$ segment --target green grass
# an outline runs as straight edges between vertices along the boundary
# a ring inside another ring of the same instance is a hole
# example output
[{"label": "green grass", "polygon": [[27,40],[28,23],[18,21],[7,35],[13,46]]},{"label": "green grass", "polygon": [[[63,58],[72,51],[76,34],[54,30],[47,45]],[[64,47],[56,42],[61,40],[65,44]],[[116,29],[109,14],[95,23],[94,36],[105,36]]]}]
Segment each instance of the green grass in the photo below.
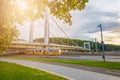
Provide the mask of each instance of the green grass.
[{"label": "green grass", "polygon": [[0,60],[0,80],[67,80],[67,79],[54,75],[40,70],[28,67],[19,65],[17,64],[5,62],[1,62]]},{"label": "green grass", "polygon": [[60,63],[73,64],[81,65],[95,67],[104,68],[111,69],[120,70],[120,62],[111,62],[105,61],[107,62],[99,61],[85,60],[72,60],[64,59],[66,60],[60,59],[46,58],[33,58],[23,57],[19,56],[21,57],[17,56],[13,56],[15,57],[7,57],[9,58],[16,59],[27,60],[36,61],[49,62],[56,62]]}]

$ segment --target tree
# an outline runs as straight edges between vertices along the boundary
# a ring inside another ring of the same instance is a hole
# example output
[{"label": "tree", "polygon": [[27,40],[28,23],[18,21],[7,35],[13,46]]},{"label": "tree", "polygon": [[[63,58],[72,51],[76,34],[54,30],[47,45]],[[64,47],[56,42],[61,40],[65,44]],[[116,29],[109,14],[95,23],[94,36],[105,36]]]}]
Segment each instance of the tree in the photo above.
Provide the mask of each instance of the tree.
[{"label": "tree", "polygon": [[[85,8],[85,4],[89,1],[87,0],[0,0],[0,52],[4,50],[5,50],[6,46],[8,46],[9,43],[16,37],[18,33],[15,27],[15,24],[21,24],[25,22],[23,21],[33,21],[40,18],[44,18],[44,12],[47,10],[54,16],[59,19],[65,21],[63,22],[67,23],[71,25],[72,24],[70,11],[77,10],[81,10]],[[21,6],[21,4],[22,6],[24,2],[26,6],[26,8],[22,9]],[[15,33],[10,33],[13,32]]]},{"label": "tree", "polygon": [[0,53],[3,52],[10,43],[10,42],[16,38],[17,38],[18,32],[15,26],[15,22],[17,18],[18,17],[14,15],[16,14],[14,10],[16,9],[14,8],[18,8],[14,6],[16,5],[13,5],[12,1],[14,0],[9,1],[11,0],[0,0]]},{"label": "tree", "polygon": [[33,20],[37,18],[37,19],[42,17],[43,19],[44,17],[44,13],[46,9],[47,8],[50,12],[52,15],[61,20],[62,20],[67,23],[72,24],[71,17],[72,19],[71,13],[70,15],[70,11],[77,10],[83,10],[85,8],[85,4],[89,1],[87,0],[25,0],[27,4],[28,7],[26,11],[25,9],[25,14],[33,17],[31,17]]},{"label": "tree", "polygon": [[17,27],[11,27],[3,26],[5,27],[0,27],[0,53],[4,51],[5,51],[7,46],[11,44],[9,43],[14,40],[16,37],[17,39],[18,32],[16,28]]}]

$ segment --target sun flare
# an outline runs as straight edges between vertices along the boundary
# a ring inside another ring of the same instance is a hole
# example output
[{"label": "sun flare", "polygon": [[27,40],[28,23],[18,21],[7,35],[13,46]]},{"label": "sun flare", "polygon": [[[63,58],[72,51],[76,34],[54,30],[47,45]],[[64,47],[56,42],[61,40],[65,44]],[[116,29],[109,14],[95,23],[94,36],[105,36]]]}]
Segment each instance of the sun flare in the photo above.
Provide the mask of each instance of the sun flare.
[{"label": "sun flare", "polygon": [[24,10],[28,8],[27,4],[28,3],[23,0],[17,0],[18,5],[22,11],[23,10]]}]

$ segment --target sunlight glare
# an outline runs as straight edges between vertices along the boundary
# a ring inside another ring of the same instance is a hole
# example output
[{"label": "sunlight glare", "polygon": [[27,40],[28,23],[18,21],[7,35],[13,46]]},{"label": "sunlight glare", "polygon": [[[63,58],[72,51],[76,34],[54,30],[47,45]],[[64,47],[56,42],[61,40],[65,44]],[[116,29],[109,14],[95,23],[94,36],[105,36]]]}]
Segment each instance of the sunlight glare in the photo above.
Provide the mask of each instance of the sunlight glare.
[{"label": "sunlight glare", "polygon": [[28,8],[27,4],[28,3],[23,0],[17,0],[17,2],[21,10],[24,10]]}]

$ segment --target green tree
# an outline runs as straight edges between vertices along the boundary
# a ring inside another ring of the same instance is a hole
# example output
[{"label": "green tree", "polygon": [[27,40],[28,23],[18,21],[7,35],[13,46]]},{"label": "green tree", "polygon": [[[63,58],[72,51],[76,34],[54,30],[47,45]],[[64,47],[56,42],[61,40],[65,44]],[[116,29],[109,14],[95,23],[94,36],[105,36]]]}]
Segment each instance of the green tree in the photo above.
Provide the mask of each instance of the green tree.
[{"label": "green tree", "polygon": [[[57,18],[64,21],[66,23],[70,24],[70,25],[72,24],[71,17],[72,17],[70,13],[71,11],[76,10],[81,10],[85,8],[85,4],[89,1],[87,0],[0,0],[0,52],[6,49],[6,46],[8,46],[12,40],[16,37],[18,33],[15,27],[15,24],[21,24],[25,22],[23,21],[35,21],[35,20],[40,18],[44,18],[44,13],[46,10],[47,9],[50,13],[51,14]],[[25,5],[22,2],[26,3],[26,8],[22,9],[22,5]]]},{"label": "green tree", "polygon": [[28,16],[33,16],[30,18],[29,19],[33,20],[37,18],[37,19],[42,17],[43,19],[44,17],[44,13],[46,9],[47,8],[53,16],[54,16],[59,19],[64,21],[65,23],[69,23],[71,26],[72,22],[71,19],[72,17],[70,13],[71,11],[78,10],[83,10],[85,8],[85,4],[89,1],[87,0],[25,0],[27,4],[28,8],[23,12],[25,12],[24,14]]},{"label": "green tree", "polygon": [[6,48],[10,43],[12,41],[17,38],[18,32],[16,28],[17,27],[11,27],[3,26],[5,27],[0,27],[0,53],[6,50]]},{"label": "green tree", "polygon": [[15,0],[0,0],[0,53],[3,52],[10,43],[10,42],[16,38],[17,38],[18,32],[15,26],[15,22],[17,21],[17,17],[19,16],[16,16],[17,12],[17,5],[15,8],[15,4],[14,4],[11,2]]}]

